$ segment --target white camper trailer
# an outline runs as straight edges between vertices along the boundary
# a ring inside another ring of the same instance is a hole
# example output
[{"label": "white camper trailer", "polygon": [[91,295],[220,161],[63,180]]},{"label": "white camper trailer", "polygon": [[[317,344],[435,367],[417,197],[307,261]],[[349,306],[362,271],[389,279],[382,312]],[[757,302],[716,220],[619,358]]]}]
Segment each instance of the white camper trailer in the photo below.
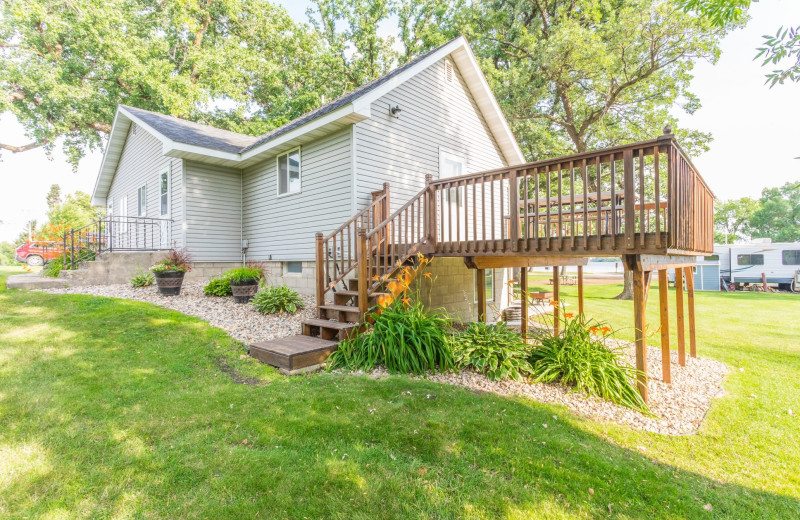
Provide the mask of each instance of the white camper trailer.
[{"label": "white camper trailer", "polygon": [[[753,284],[762,282],[762,274],[766,279],[767,284],[776,285],[782,290],[800,291],[800,242],[790,243],[772,243],[766,239],[762,241],[756,241],[746,244],[722,245],[714,245],[714,256],[718,256],[721,279],[730,284]],[[714,257],[705,257],[711,261]]]}]

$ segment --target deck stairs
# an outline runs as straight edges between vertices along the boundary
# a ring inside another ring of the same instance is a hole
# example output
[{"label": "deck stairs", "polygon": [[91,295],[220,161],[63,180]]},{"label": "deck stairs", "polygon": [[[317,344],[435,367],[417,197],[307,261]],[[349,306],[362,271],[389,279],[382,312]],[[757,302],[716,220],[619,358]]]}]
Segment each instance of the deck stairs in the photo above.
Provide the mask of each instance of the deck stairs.
[{"label": "deck stairs", "polygon": [[[327,237],[318,236],[317,269],[324,274],[324,285],[317,287],[317,317],[302,321],[302,334],[250,344],[250,356],[277,367],[286,373],[293,374],[318,368],[332,352],[338,348],[338,344],[363,329],[367,322],[402,293],[413,281],[429,258],[419,253],[420,242],[413,247],[393,243],[388,208],[388,187],[386,184],[380,196],[373,195],[373,203]],[[372,241],[361,240],[361,245],[350,239],[356,236],[366,237],[367,233],[371,233]],[[360,255],[355,251],[360,248],[370,251],[370,255]],[[347,256],[345,250],[354,252],[352,257]],[[366,303],[362,306],[360,300],[366,296]]]}]

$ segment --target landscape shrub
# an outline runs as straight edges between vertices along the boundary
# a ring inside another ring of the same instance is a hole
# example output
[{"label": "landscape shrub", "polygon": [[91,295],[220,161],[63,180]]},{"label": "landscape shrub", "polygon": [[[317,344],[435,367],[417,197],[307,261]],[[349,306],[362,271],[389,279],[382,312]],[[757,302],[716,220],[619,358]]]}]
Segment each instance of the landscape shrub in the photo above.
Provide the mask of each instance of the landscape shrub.
[{"label": "landscape shrub", "polygon": [[217,277],[213,278],[205,285],[203,290],[205,295],[212,296],[232,296],[232,290],[228,273],[223,273]]},{"label": "landscape shrub", "polygon": [[53,259],[48,262],[42,271],[42,275],[49,277],[56,278],[60,277],[60,272],[64,269],[63,262],[63,257],[59,256],[59,257]]},{"label": "landscape shrub", "polygon": [[229,280],[238,283],[251,279],[259,280],[263,277],[264,273],[262,268],[250,266],[246,266],[242,267],[238,267],[230,270],[225,273]]},{"label": "landscape shrub", "polygon": [[143,272],[141,268],[139,268],[135,276],[131,278],[130,282],[132,287],[147,287],[152,285],[155,280],[153,274],[148,272],[147,273]]},{"label": "landscape shrub", "polygon": [[304,303],[298,293],[284,285],[276,287],[263,287],[253,298],[251,302],[259,312],[266,314],[283,313],[294,313],[304,308]]},{"label": "landscape shrub", "polygon": [[585,392],[590,395],[597,396],[623,406],[648,414],[651,414],[635,385],[635,381],[640,372],[623,361],[624,352],[620,349],[610,346],[607,341],[612,329],[599,322],[587,321],[581,317],[570,320],[566,314],[562,320],[563,330],[557,335],[548,328],[534,332],[538,345],[534,346],[528,359],[532,370],[532,378],[534,382],[550,383],[559,382]]},{"label": "landscape shrub", "polygon": [[488,324],[479,322],[469,324],[466,330],[456,335],[454,342],[454,353],[456,365],[460,369],[471,368],[486,375],[491,380],[513,379],[519,381],[531,373],[531,368],[527,358],[530,354],[531,350],[530,346],[524,342],[520,334],[508,327],[506,323]]},{"label": "landscape shrub", "polygon": [[154,272],[186,272],[191,271],[191,257],[185,249],[179,248],[174,248],[167,253],[164,258],[150,267],[150,271]]},{"label": "landscape shrub", "polygon": [[343,368],[349,370],[369,370],[378,365],[383,365],[389,372],[422,374],[428,371],[445,371],[453,368],[452,337],[449,319],[440,311],[426,311],[420,302],[411,303],[409,298],[399,298],[387,305],[380,314],[372,314],[373,323],[370,331],[358,335],[340,344],[339,349],[328,358],[328,369]]}]

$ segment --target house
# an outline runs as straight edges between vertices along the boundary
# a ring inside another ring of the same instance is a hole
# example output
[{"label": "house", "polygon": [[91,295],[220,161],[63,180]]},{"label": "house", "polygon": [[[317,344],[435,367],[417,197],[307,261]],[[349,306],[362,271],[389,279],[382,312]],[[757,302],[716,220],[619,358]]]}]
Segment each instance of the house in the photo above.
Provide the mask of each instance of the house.
[{"label": "house", "polygon": [[[119,106],[91,201],[116,216],[159,219],[160,244],[186,247],[196,263],[195,274],[206,277],[250,259],[266,262],[272,276],[304,294],[314,294],[315,232],[329,233],[371,202],[371,194],[390,184],[390,213],[401,206],[424,186],[426,173],[437,179],[523,163],[523,155],[464,37],[459,37],[321,107],[260,137],[243,135],[128,106]],[[474,274],[459,259],[447,258],[433,266],[446,295],[434,302],[464,314],[474,308]],[[500,304],[508,276],[499,269],[485,283]]]}]

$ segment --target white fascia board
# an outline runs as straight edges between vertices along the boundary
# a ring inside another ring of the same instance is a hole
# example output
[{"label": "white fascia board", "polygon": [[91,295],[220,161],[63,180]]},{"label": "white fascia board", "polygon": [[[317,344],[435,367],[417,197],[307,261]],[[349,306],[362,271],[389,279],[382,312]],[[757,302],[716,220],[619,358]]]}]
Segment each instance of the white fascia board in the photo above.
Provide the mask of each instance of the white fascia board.
[{"label": "white fascia board", "polygon": [[193,154],[220,159],[237,163],[242,161],[241,154],[210,149],[205,147],[177,142],[169,140],[170,145],[164,144],[164,155],[174,157],[183,158],[187,154]]},{"label": "white fascia board", "polygon": [[259,155],[267,153],[274,148],[300,137],[306,133],[324,127],[325,125],[339,121],[345,121],[355,123],[367,119],[372,115],[368,105],[366,108],[357,108],[353,102],[340,108],[281,135],[241,154],[241,160],[246,161]]},{"label": "white fascia board", "polygon": [[360,97],[353,102],[357,110],[361,110],[368,109],[373,102],[385,95],[398,86],[429,67],[434,63],[449,55],[460,48],[469,47],[468,43],[464,37],[460,36],[428,57],[402,73],[396,76]]},{"label": "white fascia board", "polygon": [[[113,176],[119,157],[116,158],[113,163],[108,162],[109,151],[117,146],[117,142],[120,138],[119,133],[124,131],[120,127],[125,126],[125,135],[130,125],[130,120],[124,115],[120,115],[120,109],[118,109],[115,115],[108,141],[93,190],[90,204],[94,206],[105,206],[107,197],[108,186],[102,195],[97,191],[101,189],[101,181],[105,180],[108,176]],[[124,147],[124,138],[121,138],[122,144]]]},{"label": "white fascia board", "polygon": [[463,52],[454,53],[453,58],[463,76],[471,76],[464,78],[499,145],[510,166],[526,162],[524,156],[496,99],[469,45],[463,45]]}]

